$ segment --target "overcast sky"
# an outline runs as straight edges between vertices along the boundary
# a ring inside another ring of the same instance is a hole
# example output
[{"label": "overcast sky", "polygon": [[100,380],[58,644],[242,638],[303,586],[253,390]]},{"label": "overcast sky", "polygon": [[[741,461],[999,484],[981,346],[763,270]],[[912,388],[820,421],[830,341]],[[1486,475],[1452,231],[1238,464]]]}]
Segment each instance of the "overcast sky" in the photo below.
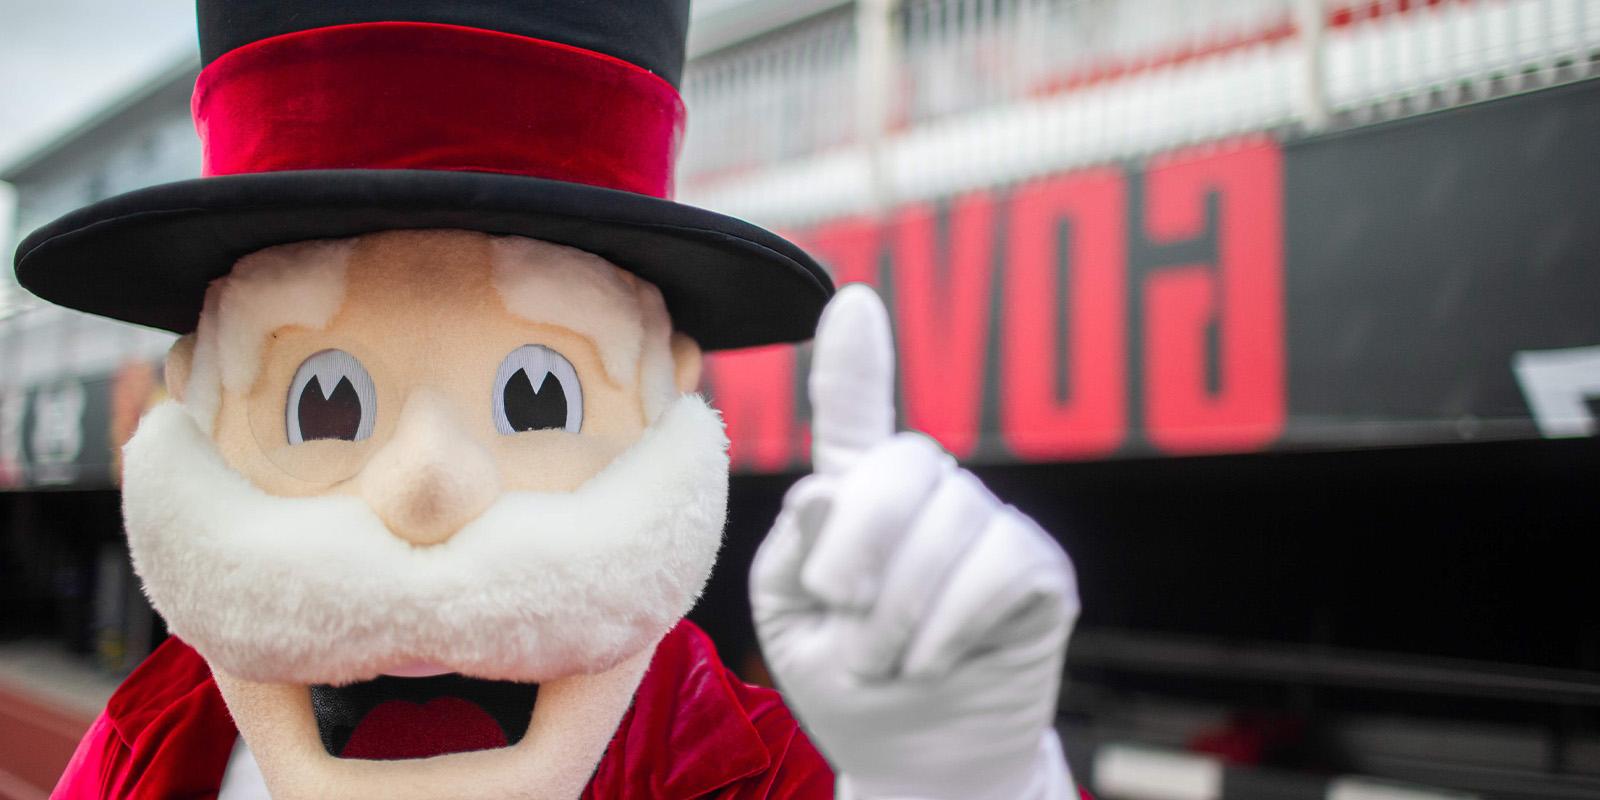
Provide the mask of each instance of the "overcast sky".
[{"label": "overcast sky", "polygon": [[0,167],[8,165],[164,69],[195,53],[194,0],[0,0]]}]

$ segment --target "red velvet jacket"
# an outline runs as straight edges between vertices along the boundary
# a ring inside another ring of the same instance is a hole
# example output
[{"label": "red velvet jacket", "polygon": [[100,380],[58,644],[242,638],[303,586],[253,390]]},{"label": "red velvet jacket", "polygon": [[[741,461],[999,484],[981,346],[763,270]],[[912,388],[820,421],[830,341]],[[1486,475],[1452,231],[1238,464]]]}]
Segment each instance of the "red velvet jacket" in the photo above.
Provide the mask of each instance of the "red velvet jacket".
[{"label": "red velvet jacket", "polygon": [[[829,767],[798,726],[776,692],[744,684],[723,667],[708,636],[685,620],[662,640],[630,708],[584,794],[584,800],[620,798],[747,800],[805,800],[833,797],[833,778]],[[84,736],[51,798],[93,800],[104,798],[216,798],[237,732],[204,660],[185,643],[171,637],[128,677]]]}]

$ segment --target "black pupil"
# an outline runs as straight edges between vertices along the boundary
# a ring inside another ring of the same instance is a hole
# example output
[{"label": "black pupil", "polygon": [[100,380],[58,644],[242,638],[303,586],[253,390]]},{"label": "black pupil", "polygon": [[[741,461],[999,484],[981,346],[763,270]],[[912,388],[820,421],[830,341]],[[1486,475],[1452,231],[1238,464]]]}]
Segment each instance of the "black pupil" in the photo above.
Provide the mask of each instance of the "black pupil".
[{"label": "black pupil", "polygon": [[342,377],[331,394],[326,396],[317,377],[313,376],[302,390],[297,409],[302,441],[310,441],[320,439],[355,440],[361,422],[362,412],[359,396],[348,377]]},{"label": "black pupil", "polygon": [[508,379],[503,391],[503,401],[507,421],[512,430],[518,432],[547,429],[561,429],[565,427],[567,418],[567,399],[559,381],[551,372],[546,372],[538,389],[534,388],[526,370],[520,369]]}]

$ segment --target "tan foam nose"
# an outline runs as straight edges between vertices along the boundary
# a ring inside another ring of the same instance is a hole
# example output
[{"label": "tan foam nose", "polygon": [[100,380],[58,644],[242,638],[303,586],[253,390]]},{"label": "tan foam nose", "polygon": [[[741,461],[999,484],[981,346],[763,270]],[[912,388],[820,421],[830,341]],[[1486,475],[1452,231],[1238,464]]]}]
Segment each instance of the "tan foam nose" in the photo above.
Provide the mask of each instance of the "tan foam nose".
[{"label": "tan foam nose", "polygon": [[404,407],[392,438],[373,455],[358,479],[361,495],[396,536],[418,545],[430,545],[444,542],[488,508],[501,491],[498,471],[490,453],[459,424],[446,401],[431,392],[414,392]]}]

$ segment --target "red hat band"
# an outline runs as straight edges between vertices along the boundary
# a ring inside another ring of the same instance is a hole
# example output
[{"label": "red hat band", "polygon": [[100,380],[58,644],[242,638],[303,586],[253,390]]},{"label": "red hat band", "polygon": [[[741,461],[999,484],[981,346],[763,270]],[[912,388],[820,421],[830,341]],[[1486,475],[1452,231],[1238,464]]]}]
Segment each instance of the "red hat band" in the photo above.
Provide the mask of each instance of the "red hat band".
[{"label": "red hat band", "polygon": [[203,149],[203,174],[210,176],[295,170],[362,169],[409,169],[503,173],[565,181],[669,198],[686,113],[680,95],[665,79],[627,61],[569,45],[489,30],[433,23],[377,22],[326,27],[274,36],[232,50],[209,64],[198,78],[190,107]]}]

